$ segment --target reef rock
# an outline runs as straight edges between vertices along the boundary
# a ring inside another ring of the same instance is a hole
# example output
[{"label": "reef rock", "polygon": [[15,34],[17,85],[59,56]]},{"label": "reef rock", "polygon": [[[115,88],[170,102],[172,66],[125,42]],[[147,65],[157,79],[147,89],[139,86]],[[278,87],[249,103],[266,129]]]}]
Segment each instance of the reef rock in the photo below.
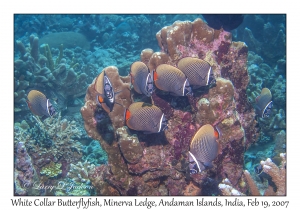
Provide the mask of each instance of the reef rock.
[{"label": "reef rock", "polygon": [[126,160],[130,163],[137,163],[139,160],[143,155],[143,150],[137,136],[131,135],[127,127],[125,125],[124,127],[118,128],[116,132],[118,138],[120,149]]},{"label": "reef rock", "polygon": [[[88,87],[85,104],[81,111],[87,133],[93,138],[98,140],[108,155],[108,165],[102,165],[94,169],[90,176],[91,181],[99,195],[205,195],[220,194],[218,184],[228,177],[233,187],[242,193],[246,193],[249,187],[245,184],[241,185],[244,161],[244,153],[247,147],[257,139],[257,133],[254,109],[248,103],[246,90],[249,80],[247,68],[247,61],[248,49],[246,44],[242,42],[232,42],[230,33],[222,30],[215,30],[206,25],[200,18],[193,21],[176,21],[173,25],[162,28],[156,35],[157,41],[163,52],[154,52],[150,49],[146,49],[141,53],[140,58],[151,70],[155,70],[158,65],[164,63],[175,66],[178,60],[187,56],[197,57],[205,60],[211,64],[216,80],[216,85],[195,91],[194,96],[182,97],[176,97],[157,91],[152,95],[152,103],[159,107],[163,112],[168,121],[168,129],[162,132],[148,135],[137,131],[131,131],[137,136],[131,136],[123,126],[124,118],[123,114],[124,108],[116,104],[113,111],[110,113],[95,103],[96,93],[93,87],[94,82]],[[199,128],[207,123],[219,127],[222,136],[218,139],[220,146],[220,151],[217,157],[213,162],[213,167],[196,174],[190,174],[188,155],[190,141]],[[129,77],[120,77],[115,67],[108,67],[110,72],[106,71],[113,84],[115,91],[123,91],[116,95],[116,101],[127,108],[134,100],[134,96],[129,90]]]}]

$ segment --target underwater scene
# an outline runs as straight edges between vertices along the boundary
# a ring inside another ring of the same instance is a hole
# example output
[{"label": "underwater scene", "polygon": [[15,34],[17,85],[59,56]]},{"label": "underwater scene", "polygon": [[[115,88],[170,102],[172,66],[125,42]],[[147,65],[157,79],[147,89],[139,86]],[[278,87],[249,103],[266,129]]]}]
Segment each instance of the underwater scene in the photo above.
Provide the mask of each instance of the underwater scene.
[{"label": "underwater scene", "polygon": [[14,14],[14,196],[117,196],[121,195],[150,196],[203,196],[242,195],[247,196],[286,195],[286,14],[280,14],[72,14]]}]

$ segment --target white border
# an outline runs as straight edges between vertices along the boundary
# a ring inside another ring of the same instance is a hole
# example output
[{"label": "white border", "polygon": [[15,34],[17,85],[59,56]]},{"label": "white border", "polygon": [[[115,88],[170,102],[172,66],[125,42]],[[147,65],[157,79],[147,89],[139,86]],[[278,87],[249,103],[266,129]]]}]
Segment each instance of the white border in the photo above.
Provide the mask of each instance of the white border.
[{"label": "white border", "polygon": [[[1,15],[1,66],[1,88],[2,92],[1,127],[1,145],[0,149],[2,170],[1,175],[1,205],[3,209],[12,209],[10,198],[21,198],[19,197],[13,197],[13,113],[13,75],[12,71],[13,67],[13,14],[18,13],[113,13],[154,13],[159,14],[170,13],[174,14],[179,13],[250,13],[254,14],[261,13],[287,13],[287,111],[287,147],[288,151],[287,156],[287,185],[287,197],[234,197],[245,202],[249,199],[261,201],[263,199],[267,201],[278,200],[290,200],[289,209],[298,209],[298,194],[300,169],[298,166],[300,142],[298,132],[299,117],[297,113],[300,105],[298,97],[299,80],[300,76],[298,69],[299,63],[299,43],[299,14],[297,4],[292,1],[267,0],[263,1],[259,0],[254,0],[241,2],[240,0],[226,1],[216,0],[212,2],[204,2],[192,0],[186,3],[181,2],[153,0],[141,5],[141,1],[133,0],[129,2],[118,0],[101,2],[87,0],[79,2],[53,0],[46,2],[31,0],[24,1],[20,0],[13,1],[0,1]],[[146,199],[139,197],[98,197],[99,199],[112,198],[115,200],[121,200]],[[186,200],[194,200],[201,197],[186,197],[176,196],[175,199]],[[173,197],[157,197],[147,198],[153,200],[158,200],[162,198],[170,200]],[[30,200],[41,199],[44,197],[22,197]],[[80,197],[63,197],[64,201],[65,199],[78,200]],[[120,207],[123,209],[143,209],[140,207]],[[189,207],[189,209],[203,209],[206,207]],[[216,197],[223,200],[231,198],[232,197]],[[76,207],[64,207],[64,209],[76,209]],[[213,200],[215,197],[205,197],[203,198]],[[50,201],[58,198],[52,197],[48,197]],[[228,209],[232,210],[232,207],[224,207],[221,209]],[[266,209],[260,206],[254,209]],[[40,209],[40,207],[30,207],[34,209]],[[212,209],[209,206],[205,209]],[[290,102],[291,97],[294,101]]]}]

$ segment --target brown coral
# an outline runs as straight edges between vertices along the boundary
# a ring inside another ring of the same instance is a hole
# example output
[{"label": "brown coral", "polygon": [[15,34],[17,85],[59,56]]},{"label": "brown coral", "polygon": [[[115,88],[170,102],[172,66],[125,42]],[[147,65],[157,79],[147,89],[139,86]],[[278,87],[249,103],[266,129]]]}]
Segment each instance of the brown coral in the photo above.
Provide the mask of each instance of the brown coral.
[{"label": "brown coral", "polygon": [[149,62],[150,58],[154,52],[152,49],[148,48],[143,50],[142,51],[140,57],[140,61],[144,62],[146,64]]},{"label": "brown coral", "polygon": [[150,58],[148,63],[146,63],[149,69],[153,71],[154,70],[161,64],[166,64],[170,63],[170,59],[168,55],[169,54],[167,54],[163,52],[154,52]]},{"label": "brown coral", "polygon": [[233,187],[230,181],[227,178],[222,180],[222,184],[221,182],[218,186],[222,193],[222,195],[231,196],[241,196],[245,195]]},{"label": "brown coral", "polygon": [[116,131],[117,136],[119,143],[120,149],[125,158],[128,162],[133,164],[138,162],[139,160],[143,155],[143,148],[142,148],[140,143],[139,140],[136,135],[132,135],[126,126],[119,128]]},{"label": "brown coral", "polygon": [[275,165],[269,157],[266,161],[261,161],[261,164],[263,168],[263,171],[271,176],[273,181],[277,187],[276,195],[286,195],[286,155],[285,153],[281,153],[280,156],[282,159],[281,165],[280,169],[276,164]]},{"label": "brown coral", "polygon": [[[93,87],[94,83],[89,86],[86,97],[86,103],[81,112],[85,122],[85,129],[91,137],[100,141],[101,145],[108,154],[108,165],[100,168],[92,181],[93,185],[99,187],[98,193],[109,195],[117,193],[124,195],[193,195],[205,192],[204,179],[214,179],[216,183],[228,177],[231,181],[231,187],[241,194],[248,190],[243,177],[244,154],[246,147],[254,141],[256,132],[255,127],[256,123],[253,119],[254,110],[245,102],[245,89],[249,80],[246,66],[247,58],[247,47],[242,43],[231,42],[231,34],[222,30],[214,30],[209,27],[199,18],[193,22],[187,21],[176,21],[173,25],[164,27],[157,34],[157,40],[163,52],[153,52],[147,49],[141,53],[141,60],[146,63],[150,70],[155,70],[158,65],[164,63],[175,66],[179,58],[187,56],[197,57],[206,60],[211,64],[216,80],[216,85],[196,92],[193,97],[182,97],[178,99],[172,96],[162,94],[158,91],[152,95],[152,102],[162,110],[169,121],[168,125],[169,129],[162,133],[147,135],[135,131],[143,152],[142,158],[133,158],[134,162],[129,159],[127,151],[120,147],[114,132],[124,125],[105,111],[108,120],[97,122],[95,116],[105,116],[102,108],[96,105]],[[206,170],[201,173],[190,175],[188,157],[189,143],[192,137],[199,127],[208,123],[216,126],[221,130],[222,134],[219,140],[221,152],[213,162],[213,168]],[[121,102],[126,108],[131,102],[129,93],[128,105]],[[137,149],[133,147],[134,153],[141,154],[134,149],[140,150],[138,145]],[[106,137],[110,131],[110,139]],[[123,88],[118,88],[114,91],[119,91]],[[129,82],[128,76],[125,81]],[[115,70],[114,74],[118,75]]]},{"label": "brown coral", "polygon": [[[281,166],[279,167],[269,158],[268,157],[265,161],[261,161],[260,163],[262,167],[262,173],[265,173],[269,175],[275,184],[277,188],[276,192],[275,193],[272,186],[271,188],[270,182],[268,188],[264,191],[263,195],[286,195],[286,156],[285,152],[280,154],[281,162]],[[245,169],[244,174],[248,183],[251,195],[256,195],[254,196],[261,195],[261,194],[258,188],[250,174],[247,170],[246,171]]]},{"label": "brown coral", "polygon": [[178,60],[180,56],[177,50],[176,51],[177,45],[185,45],[185,46],[190,42],[192,29],[192,23],[189,21],[177,21],[172,24],[174,25],[163,27],[156,35],[156,37],[160,46],[162,50],[168,54],[171,58],[173,60]]}]

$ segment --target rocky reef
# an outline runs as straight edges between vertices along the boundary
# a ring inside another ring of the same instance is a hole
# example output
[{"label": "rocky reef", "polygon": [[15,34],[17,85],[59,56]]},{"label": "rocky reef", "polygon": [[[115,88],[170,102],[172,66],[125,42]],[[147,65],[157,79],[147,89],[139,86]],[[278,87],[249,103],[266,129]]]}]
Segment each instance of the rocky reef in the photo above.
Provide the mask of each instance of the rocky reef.
[{"label": "rocky reef", "polygon": [[61,110],[64,110],[69,101],[75,100],[75,98],[84,95],[87,85],[87,79],[88,75],[85,73],[78,72],[78,68],[82,67],[82,65],[76,62],[76,58],[68,59],[63,57],[68,57],[67,50],[63,50],[64,44],[59,45],[58,55],[53,58],[50,46],[46,44],[40,46],[39,40],[38,36],[30,35],[30,46],[26,47],[21,41],[17,41],[16,44],[17,48],[20,53],[20,57],[14,61],[14,73],[15,88],[14,92],[15,102],[15,112],[27,111],[27,108],[25,100],[27,91],[31,88],[37,88],[53,98],[59,99],[59,106]]},{"label": "rocky reef", "polygon": [[[248,185],[240,185],[243,180],[244,151],[258,138],[257,122],[254,118],[255,114],[254,110],[247,100],[246,90],[249,80],[247,65],[248,47],[242,42],[232,42],[230,33],[222,30],[215,30],[207,26],[205,22],[198,18],[192,22],[188,21],[177,21],[172,25],[162,28],[156,35],[157,39],[162,51],[158,52],[148,49],[141,52],[141,60],[148,66],[150,70],[154,70],[159,64],[165,63],[175,66],[179,59],[186,56],[193,56],[206,60],[211,64],[216,80],[215,86],[196,91],[194,96],[178,97],[162,94],[158,91],[152,95],[152,102],[162,110],[168,120],[168,129],[161,133],[155,134],[145,134],[133,131],[133,136],[124,125],[124,118],[120,115],[124,108],[116,104],[113,111],[108,113],[95,102],[96,94],[94,88],[95,82],[89,85],[85,100],[85,104],[81,109],[81,113],[84,120],[86,131],[93,139],[97,139],[108,155],[108,164],[96,167],[93,173],[89,176],[92,183],[99,195],[197,195],[220,194],[217,186],[223,179],[228,178],[234,187],[244,194],[248,191]],[[213,167],[198,174],[190,174],[188,167],[189,163],[188,158],[189,143],[197,130],[206,123],[218,126],[222,134],[219,140],[221,149],[217,157],[213,162]],[[133,93],[127,90],[126,84],[130,81],[128,77],[120,77],[116,67],[107,67],[110,74],[114,74],[112,84],[118,81],[124,83],[115,87],[116,91],[124,90],[123,99],[120,103],[125,107],[129,106],[132,101],[136,100]],[[101,115],[108,117],[99,122],[95,121],[95,115]],[[215,191],[209,190],[213,184]],[[206,183],[210,182],[209,188]],[[106,133],[108,128],[110,134]]]},{"label": "rocky reef", "polygon": [[69,171],[73,164],[78,162],[82,159],[84,146],[76,138],[81,137],[81,132],[77,127],[75,121],[69,121],[65,119],[62,119],[60,113],[54,118],[48,118],[43,121],[35,116],[33,117],[36,122],[34,126],[30,127],[24,119],[21,123],[15,123],[14,130],[15,162],[15,195],[53,195],[55,191],[47,191],[33,187],[38,183],[45,185],[58,185],[58,183],[66,178]]}]

